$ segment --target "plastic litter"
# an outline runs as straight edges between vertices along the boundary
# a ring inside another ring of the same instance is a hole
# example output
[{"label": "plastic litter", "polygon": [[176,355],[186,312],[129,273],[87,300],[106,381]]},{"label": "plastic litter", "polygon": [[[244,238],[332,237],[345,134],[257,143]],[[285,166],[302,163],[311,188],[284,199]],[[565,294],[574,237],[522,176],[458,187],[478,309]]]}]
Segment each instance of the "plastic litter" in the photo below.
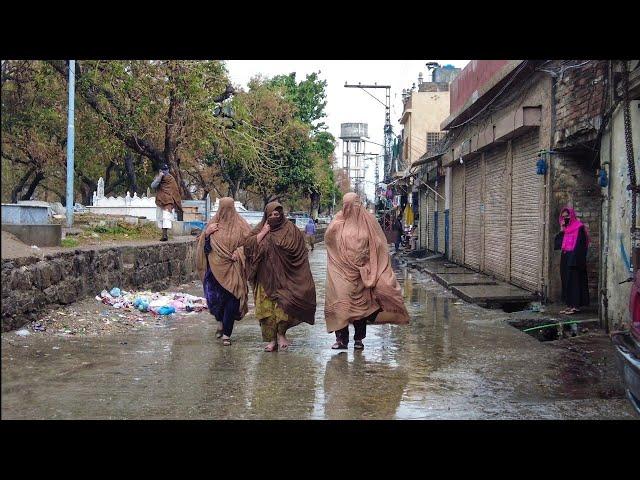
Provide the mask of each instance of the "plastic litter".
[{"label": "plastic litter", "polygon": [[22,337],[25,337],[30,335],[30,333],[29,331],[25,329],[21,329],[21,330],[16,331],[16,334]]},{"label": "plastic litter", "polygon": [[175,313],[176,311],[175,307],[171,306],[173,305],[169,305],[167,306],[163,306],[159,308],[157,313],[161,315],[167,315]]},{"label": "plastic litter", "polygon": [[121,295],[121,291],[119,288],[115,287],[110,291],[110,295],[114,297],[120,297]]},{"label": "plastic litter", "polygon": [[[153,292],[149,291],[137,292],[128,292],[124,290],[120,290],[120,296],[115,295],[117,286],[109,292],[104,289],[99,296],[95,297],[97,301],[115,308],[131,311],[149,312],[153,315],[164,315],[169,314],[159,312],[164,307],[170,307],[174,310],[170,313],[181,312],[198,312],[207,309],[206,299],[181,292]],[[163,312],[170,311],[165,309]]]}]

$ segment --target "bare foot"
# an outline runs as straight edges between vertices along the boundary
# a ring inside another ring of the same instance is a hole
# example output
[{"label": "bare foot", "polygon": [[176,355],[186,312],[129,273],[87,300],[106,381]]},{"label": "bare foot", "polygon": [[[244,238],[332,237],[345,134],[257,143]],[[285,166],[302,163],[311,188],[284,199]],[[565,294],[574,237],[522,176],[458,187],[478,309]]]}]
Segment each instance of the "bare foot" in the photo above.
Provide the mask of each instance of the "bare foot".
[{"label": "bare foot", "polygon": [[278,334],[278,340],[279,348],[282,350],[286,350],[290,344],[285,335],[282,335]]},{"label": "bare foot", "polygon": [[270,352],[277,351],[276,341],[271,341],[264,349],[264,351]]}]

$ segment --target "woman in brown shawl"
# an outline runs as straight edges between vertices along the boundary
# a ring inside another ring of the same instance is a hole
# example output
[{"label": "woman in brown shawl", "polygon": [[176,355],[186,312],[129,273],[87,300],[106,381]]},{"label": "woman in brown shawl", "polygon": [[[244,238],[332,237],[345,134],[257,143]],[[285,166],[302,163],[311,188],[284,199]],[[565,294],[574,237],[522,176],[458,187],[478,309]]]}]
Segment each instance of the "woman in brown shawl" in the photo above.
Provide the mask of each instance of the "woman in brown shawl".
[{"label": "woman in brown shawl", "polygon": [[269,342],[264,351],[285,350],[289,344],[285,334],[288,329],[302,322],[313,325],[315,321],[316,299],[315,285],[311,273],[304,236],[298,228],[284,216],[282,205],[277,202],[270,202],[265,208],[263,220],[250,234],[245,243],[244,252],[246,256],[248,279],[254,290],[256,318],[260,321],[263,340]]},{"label": "woman in brown shawl", "polygon": [[346,193],[343,198],[343,208],[336,216],[327,229],[325,236],[325,244],[328,256],[328,265],[326,287],[325,313],[327,332],[336,332],[336,342],[331,348],[336,349],[346,349],[349,341],[348,324],[353,323],[355,328],[354,349],[364,349],[363,340],[366,335],[366,322],[405,324],[409,322],[409,316],[403,300],[402,293],[390,263],[387,241],[380,226],[372,215],[363,207],[357,193]]},{"label": "woman in brown shawl", "polygon": [[229,197],[220,199],[219,208],[199,238],[197,247],[196,260],[196,267],[202,281],[205,295],[210,312],[218,320],[217,338],[223,337],[223,345],[231,345],[230,337],[233,329],[234,321],[242,319],[248,310],[247,302],[248,298],[248,292],[243,243],[251,229],[248,223],[236,212],[233,199]]},{"label": "woman in brown shawl", "polygon": [[[169,168],[165,163],[161,168],[159,173],[151,184],[151,189],[157,189],[155,202],[157,207],[157,220],[158,228],[162,229],[163,235],[160,241],[168,241],[167,232],[171,227],[174,216],[173,212],[182,212],[180,191],[176,180],[169,172]],[[183,218],[179,215],[179,219]]]}]

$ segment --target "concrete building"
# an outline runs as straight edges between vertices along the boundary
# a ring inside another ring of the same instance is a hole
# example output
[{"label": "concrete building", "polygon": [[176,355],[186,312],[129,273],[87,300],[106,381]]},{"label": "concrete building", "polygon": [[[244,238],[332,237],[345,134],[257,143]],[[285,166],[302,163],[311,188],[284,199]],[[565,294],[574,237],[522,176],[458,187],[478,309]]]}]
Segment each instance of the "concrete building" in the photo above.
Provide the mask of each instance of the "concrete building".
[{"label": "concrete building", "polygon": [[633,151],[633,162],[636,178],[640,173],[640,60],[627,61],[630,135],[625,132],[624,115],[624,69],[621,61],[610,65],[609,98],[614,98],[613,104],[608,106],[610,116],[605,119],[600,148],[600,163],[605,173],[607,186],[602,188],[602,253],[600,267],[600,283],[602,316],[611,329],[621,328],[629,323],[628,307],[631,283],[621,283],[631,276],[631,269],[637,269],[640,262],[638,255],[638,236],[634,240],[631,235],[632,217],[632,193],[628,188],[631,184],[627,151],[627,138],[631,139]]},{"label": "concrete building", "polygon": [[[424,82],[422,74],[418,75],[418,85],[404,91],[403,96],[404,107],[402,116],[399,121],[403,126],[399,156],[401,169],[399,175],[406,173],[418,160],[440,142],[444,137],[446,132],[441,129],[441,123],[450,113],[450,97],[449,86],[461,70],[452,66],[437,67],[432,69],[431,82]],[[435,176],[432,171],[430,179],[420,182],[398,180],[399,188],[404,190],[411,211],[404,210],[404,222],[418,225],[418,248],[426,248],[444,253],[446,245],[444,239],[446,227],[445,215],[444,177],[438,177],[437,170]]]},{"label": "concrete building", "polygon": [[418,86],[404,91],[403,96],[403,112],[399,121],[402,126],[402,146],[401,155],[402,167],[408,168],[427,151],[441,140],[445,133],[441,131],[440,124],[449,114],[449,82],[423,82],[422,73],[418,78]]},{"label": "concrete building", "polygon": [[[598,154],[601,142],[606,142],[607,94],[611,81],[611,69],[608,61],[499,61],[471,61],[450,86],[451,114],[440,126],[449,133],[436,147],[414,163],[415,182],[429,184],[444,197],[444,229],[440,218],[427,233],[427,239],[440,235],[440,241],[428,240],[429,249],[444,252],[451,260],[538,294],[542,299],[553,302],[560,301],[560,253],[553,248],[553,239],[559,231],[558,216],[565,205],[572,206],[588,228],[591,239],[588,261],[589,284],[592,303],[600,306],[601,256],[601,240],[602,194],[597,174],[606,157]],[[428,202],[427,206],[440,213],[441,209]],[[613,136],[618,135],[614,113]],[[612,146],[614,156],[620,147]]]}]

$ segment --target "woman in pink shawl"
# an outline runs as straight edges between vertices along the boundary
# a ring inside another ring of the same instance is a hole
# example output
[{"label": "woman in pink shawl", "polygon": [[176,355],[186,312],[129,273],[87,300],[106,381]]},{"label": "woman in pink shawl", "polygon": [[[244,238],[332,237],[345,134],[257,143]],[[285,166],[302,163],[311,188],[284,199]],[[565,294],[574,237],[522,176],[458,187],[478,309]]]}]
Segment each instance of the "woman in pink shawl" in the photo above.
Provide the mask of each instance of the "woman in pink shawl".
[{"label": "woman in pink shawl", "polygon": [[403,300],[402,293],[390,263],[387,241],[381,228],[374,217],[363,207],[357,193],[346,193],[343,199],[343,208],[336,216],[329,226],[325,234],[325,244],[328,256],[326,288],[325,315],[328,333],[335,332],[337,340],[332,349],[346,349],[349,342],[348,324],[353,323],[355,329],[354,342],[354,349],[363,349],[367,322],[405,324],[409,322],[409,316]]},{"label": "woman in pink shawl", "polygon": [[562,209],[559,220],[561,231],[555,238],[555,249],[561,249],[561,269],[562,299],[568,307],[559,313],[569,315],[579,312],[579,307],[589,305],[588,280],[586,266],[586,260],[588,248],[590,242],[586,226],[577,219],[575,212],[572,208],[566,207]]}]

